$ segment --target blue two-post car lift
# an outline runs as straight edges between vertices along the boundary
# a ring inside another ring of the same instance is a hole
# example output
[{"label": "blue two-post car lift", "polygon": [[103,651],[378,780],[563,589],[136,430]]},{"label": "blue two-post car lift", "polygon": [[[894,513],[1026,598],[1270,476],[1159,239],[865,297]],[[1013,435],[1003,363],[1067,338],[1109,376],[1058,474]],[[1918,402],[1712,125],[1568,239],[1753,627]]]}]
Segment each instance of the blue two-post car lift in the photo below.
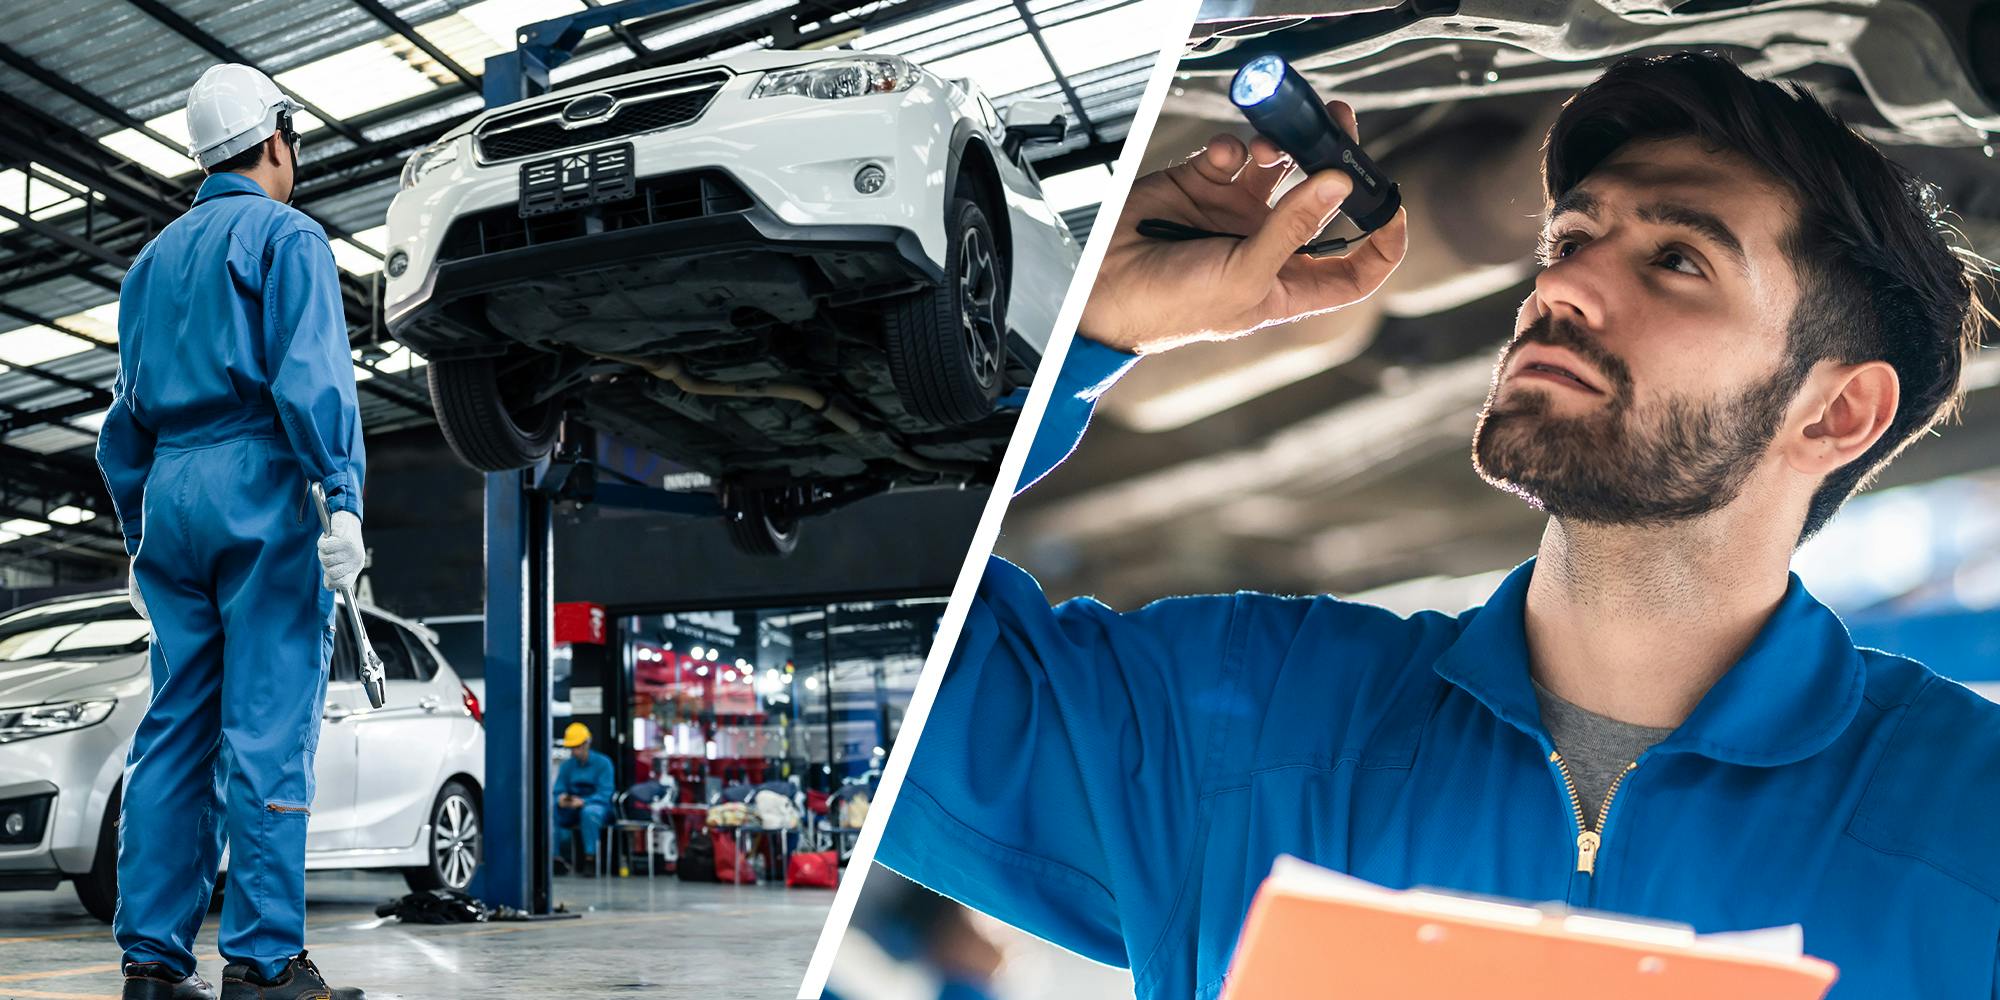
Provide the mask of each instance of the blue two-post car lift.
[{"label": "blue two-post car lift", "polygon": [[[723,510],[713,496],[600,480],[593,465],[566,448],[531,468],[485,476],[485,572],[486,786],[484,792],[485,851],[478,896],[540,916],[552,912],[553,814],[549,755],[553,740],[553,512],[559,499],[715,519]],[[588,30],[714,0],[626,0],[522,27],[515,35],[516,50],[487,58],[482,85],[486,107],[500,107],[538,96],[550,90],[550,70],[568,60]],[[1027,394],[1023,387],[1000,399],[1000,408],[1020,410]]]}]

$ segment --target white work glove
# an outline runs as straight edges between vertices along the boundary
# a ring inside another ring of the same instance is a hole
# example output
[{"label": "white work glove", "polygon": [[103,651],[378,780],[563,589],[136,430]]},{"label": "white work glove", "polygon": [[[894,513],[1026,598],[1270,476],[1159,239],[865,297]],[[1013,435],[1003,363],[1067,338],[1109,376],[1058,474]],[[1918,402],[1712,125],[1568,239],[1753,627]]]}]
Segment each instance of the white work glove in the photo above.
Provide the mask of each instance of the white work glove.
[{"label": "white work glove", "polygon": [[318,551],[323,570],[323,587],[334,590],[353,586],[364,565],[365,557],[359,517],[348,511],[335,511],[331,517],[331,531],[319,538]]},{"label": "white work glove", "polygon": [[150,621],[148,610],[136,580],[136,556],[128,565],[128,594],[130,603],[142,619]]}]

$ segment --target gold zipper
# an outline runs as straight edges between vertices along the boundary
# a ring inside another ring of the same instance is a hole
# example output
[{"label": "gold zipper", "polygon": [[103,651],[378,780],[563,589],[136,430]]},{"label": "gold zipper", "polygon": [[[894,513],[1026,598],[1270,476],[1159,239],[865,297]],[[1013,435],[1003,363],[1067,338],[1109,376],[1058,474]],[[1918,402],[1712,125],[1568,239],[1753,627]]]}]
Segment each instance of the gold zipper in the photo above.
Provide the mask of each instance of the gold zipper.
[{"label": "gold zipper", "polygon": [[1548,759],[1557,765],[1568,793],[1578,830],[1576,845],[1577,851],[1577,872],[1594,876],[1596,857],[1602,842],[1601,832],[1612,804],[1626,776],[1636,769],[1637,761],[1629,762],[1626,768],[1613,778],[1599,812],[1595,830],[1587,826],[1582,804],[1571,774],[1564,759],[1558,751],[1551,751]]},{"label": "gold zipper", "polygon": [[279,813],[301,813],[310,814],[310,808],[305,806],[289,805],[274,803],[267,803],[266,808],[268,812]]}]

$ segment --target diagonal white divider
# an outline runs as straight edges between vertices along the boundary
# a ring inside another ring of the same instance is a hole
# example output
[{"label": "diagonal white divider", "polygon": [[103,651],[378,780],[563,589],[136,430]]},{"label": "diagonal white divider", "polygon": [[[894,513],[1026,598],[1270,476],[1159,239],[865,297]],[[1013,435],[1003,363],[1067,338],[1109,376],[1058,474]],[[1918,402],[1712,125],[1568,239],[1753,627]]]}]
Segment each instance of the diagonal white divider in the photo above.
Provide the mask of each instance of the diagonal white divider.
[{"label": "diagonal white divider", "polygon": [[1199,0],[1159,0],[1174,16],[1160,18],[1160,54],[1125,139],[1112,184],[1099,208],[1023,410],[970,543],[883,774],[798,994],[802,1000],[820,997],[872,863],[885,823],[889,820],[912,753],[916,747],[949,658],[957,643],[972,595],[977,588],[1086,301],[1185,46]]}]

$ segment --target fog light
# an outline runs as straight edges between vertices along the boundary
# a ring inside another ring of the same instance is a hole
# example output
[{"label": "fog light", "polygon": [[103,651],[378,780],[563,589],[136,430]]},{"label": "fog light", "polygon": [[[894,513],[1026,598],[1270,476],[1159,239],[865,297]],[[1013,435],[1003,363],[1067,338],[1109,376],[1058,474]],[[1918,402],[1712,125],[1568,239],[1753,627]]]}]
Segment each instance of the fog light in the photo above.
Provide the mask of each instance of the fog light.
[{"label": "fog light", "polygon": [[4,833],[10,837],[17,837],[25,830],[26,822],[25,818],[20,812],[9,812],[4,821]]},{"label": "fog light", "polygon": [[863,166],[856,174],[854,178],[854,186],[857,191],[865,195],[873,194],[881,190],[886,182],[886,172],[880,165],[871,163]]},{"label": "fog light", "polygon": [[386,264],[387,273],[392,277],[400,277],[406,272],[409,262],[408,253],[398,250],[391,253],[387,259]]}]

